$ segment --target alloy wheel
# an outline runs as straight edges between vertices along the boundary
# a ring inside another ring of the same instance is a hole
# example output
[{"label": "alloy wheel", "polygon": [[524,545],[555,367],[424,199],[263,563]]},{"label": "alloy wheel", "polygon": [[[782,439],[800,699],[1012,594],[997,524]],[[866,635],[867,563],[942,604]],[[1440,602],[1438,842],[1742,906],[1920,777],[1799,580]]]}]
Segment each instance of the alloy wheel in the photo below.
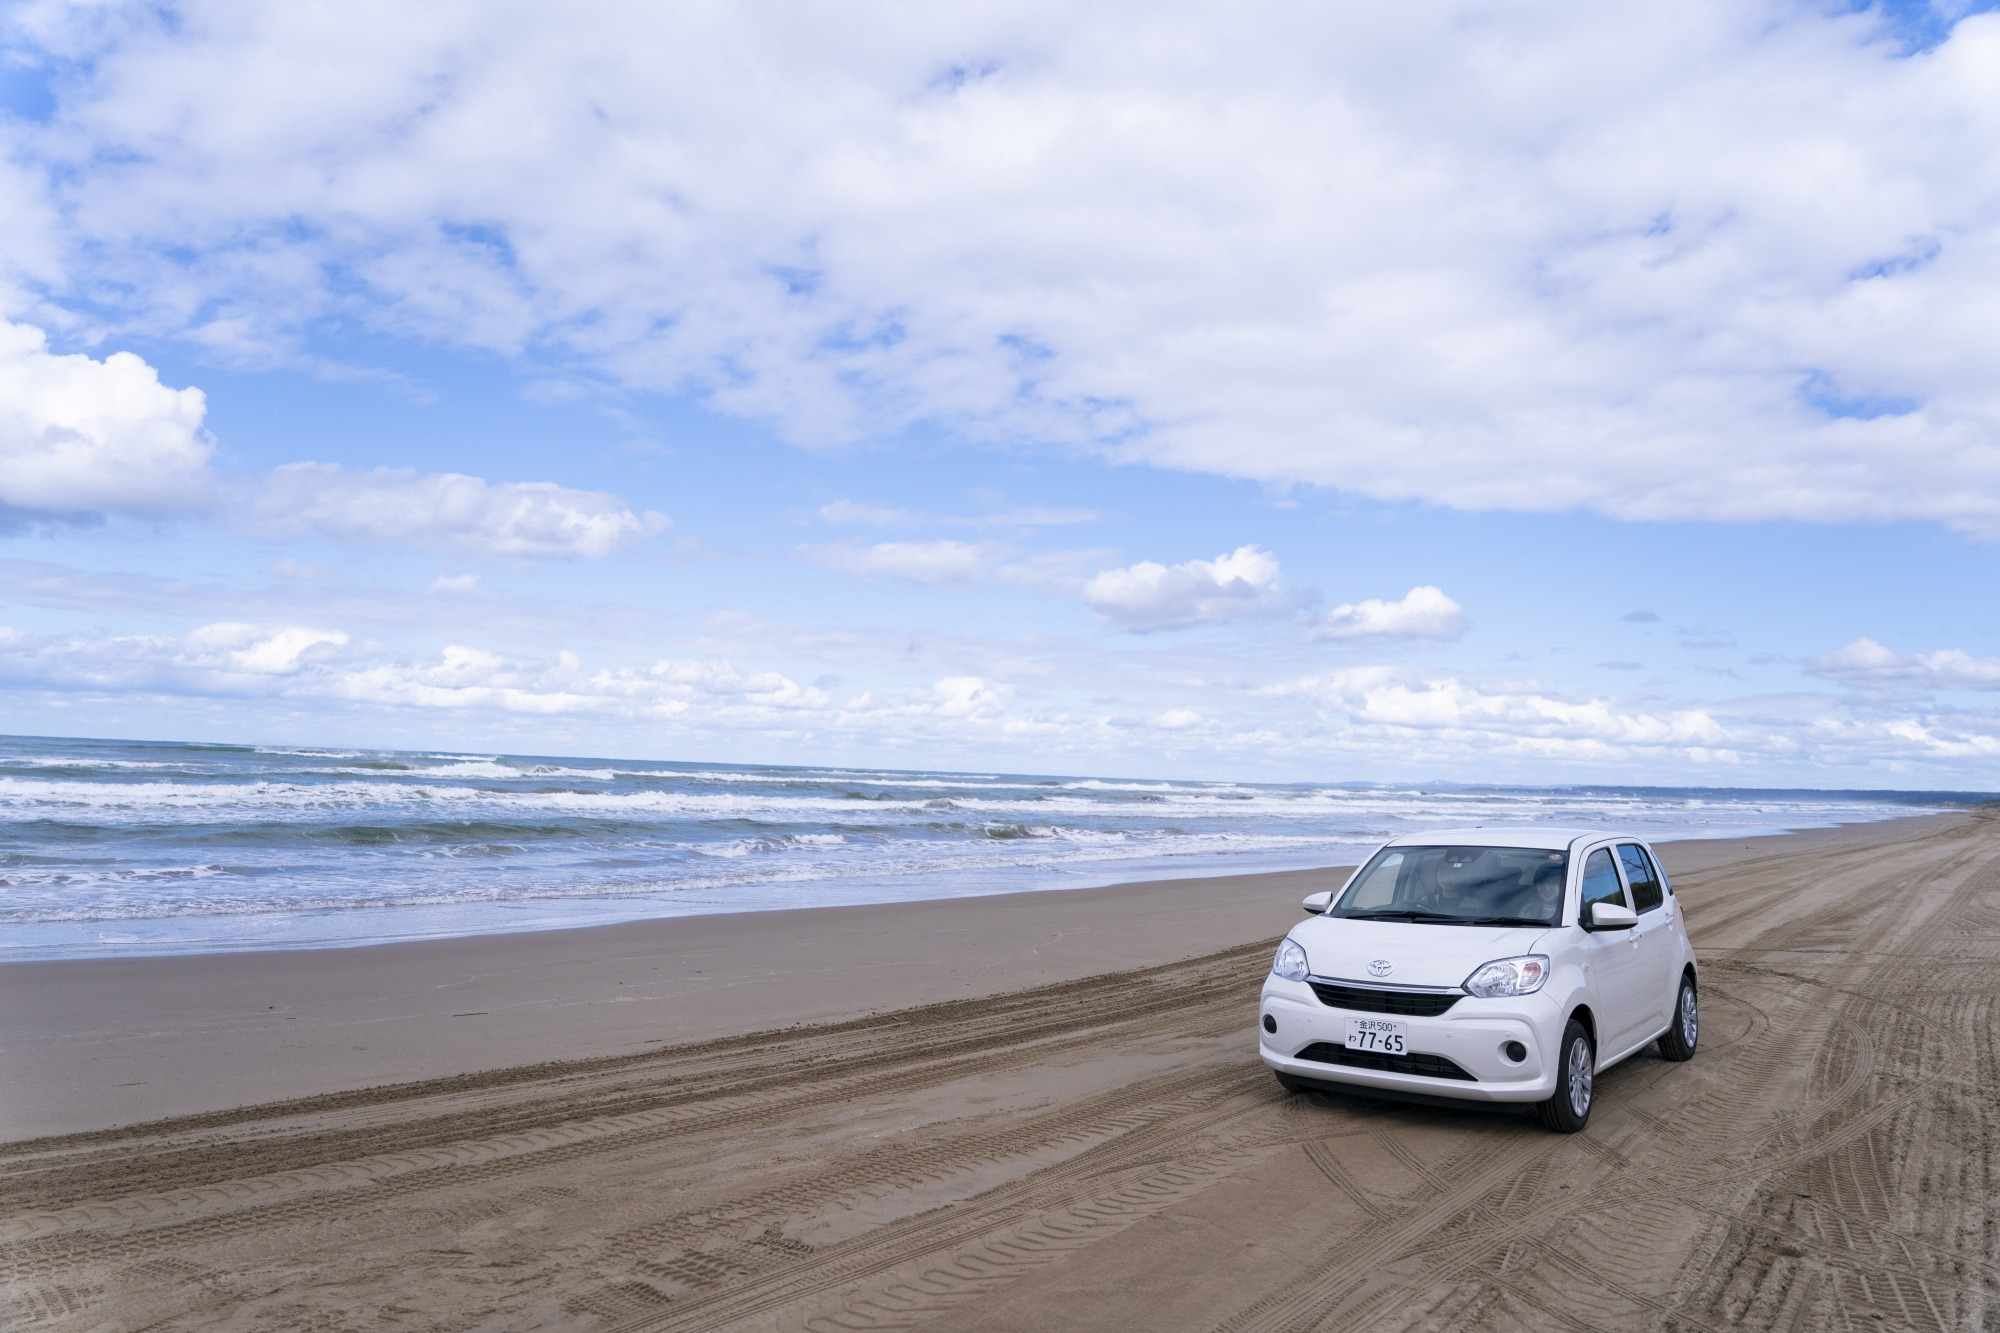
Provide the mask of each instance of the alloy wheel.
[{"label": "alloy wheel", "polygon": [[1592,1045],[1586,1039],[1572,1042],[1568,1058],[1568,1093],[1571,1109],[1579,1119],[1587,1115],[1591,1105],[1594,1081]]}]

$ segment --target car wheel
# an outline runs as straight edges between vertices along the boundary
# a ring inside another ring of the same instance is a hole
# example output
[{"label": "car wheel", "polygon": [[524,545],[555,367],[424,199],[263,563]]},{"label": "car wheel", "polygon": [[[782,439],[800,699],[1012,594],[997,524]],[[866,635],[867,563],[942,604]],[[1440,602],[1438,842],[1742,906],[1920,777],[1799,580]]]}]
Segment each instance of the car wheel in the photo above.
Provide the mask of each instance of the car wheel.
[{"label": "car wheel", "polygon": [[1575,1133],[1586,1127],[1593,1102],[1595,1057],[1594,1043],[1582,1023],[1572,1019],[1566,1027],[1559,1052],[1557,1085],[1553,1096],[1538,1105],[1538,1113],[1545,1126],[1558,1132]]},{"label": "car wheel", "polygon": [[1668,1031],[1657,1040],[1660,1052],[1665,1059],[1673,1061],[1686,1061],[1694,1055],[1697,1043],[1699,1021],[1697,991],[1692,978],[1684,978],[1681,983],[1675,1006],[1673,1019]]}]

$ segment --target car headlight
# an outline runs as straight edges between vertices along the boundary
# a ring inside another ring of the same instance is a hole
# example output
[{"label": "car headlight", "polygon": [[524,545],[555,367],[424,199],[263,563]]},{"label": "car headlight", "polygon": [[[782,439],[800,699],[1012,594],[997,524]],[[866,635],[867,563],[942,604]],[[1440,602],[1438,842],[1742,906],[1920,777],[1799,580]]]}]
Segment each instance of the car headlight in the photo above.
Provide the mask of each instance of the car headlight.
[{"label": "car headlight", "polygon": [[1549,958],[1541,955],[1528,955],[1491,961],[1479,967],[1463,982],[1463,989],[1473,996],[1486,998],[1530,995],[1543,987],[1549,973]]},{"label": "car headlight", "polygon": [[1304,949],[1292,939],[1287,938],[1279,945],[1271,972],[1281,979],[1292,981],[1302,981],[1308,976],[1308,963]]}]

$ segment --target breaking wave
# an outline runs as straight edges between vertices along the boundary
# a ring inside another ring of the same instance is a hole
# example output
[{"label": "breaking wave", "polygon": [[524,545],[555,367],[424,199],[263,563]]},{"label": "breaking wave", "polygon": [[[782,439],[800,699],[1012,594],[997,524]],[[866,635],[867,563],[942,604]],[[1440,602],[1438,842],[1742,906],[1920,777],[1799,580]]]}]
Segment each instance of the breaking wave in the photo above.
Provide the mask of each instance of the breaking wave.
[{"label": "breaking wave", "polygon": [[306,946],[568,925],[660,915],[910,900],[1162,877],[1349,863],[1376,841],[1425,827],[1507,823],[1614,825],[1663,837],[1720,836],[1892,817],[1940,804],[1893,794],[1582,788],[1533,790],[1349,784],[1270,784],[659,763],[541,756],[0,738],[0,958]]}]

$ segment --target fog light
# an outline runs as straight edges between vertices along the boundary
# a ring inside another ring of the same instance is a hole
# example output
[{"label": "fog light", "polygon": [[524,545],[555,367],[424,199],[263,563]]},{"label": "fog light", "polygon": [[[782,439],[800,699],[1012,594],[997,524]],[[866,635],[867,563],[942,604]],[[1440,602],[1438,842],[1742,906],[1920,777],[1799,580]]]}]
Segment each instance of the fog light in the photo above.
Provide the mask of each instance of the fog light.
[{"label": "fog light", "polygon": [[1262,1023],[1264,1031],[1271,1034],[1275,1034],[1277,1030],[1277,1024],[1275,1018],[1271,1015],[1267,1014],[1263,1016]]},{"label": "fog light", "polygon": [[1502,1046],[1502,1051],[1506,1059],[1514,1063],[1521,1063],[1527,1058],[1528,1052],[1524,1044],[1517,1041],[1508,1041]]}]

